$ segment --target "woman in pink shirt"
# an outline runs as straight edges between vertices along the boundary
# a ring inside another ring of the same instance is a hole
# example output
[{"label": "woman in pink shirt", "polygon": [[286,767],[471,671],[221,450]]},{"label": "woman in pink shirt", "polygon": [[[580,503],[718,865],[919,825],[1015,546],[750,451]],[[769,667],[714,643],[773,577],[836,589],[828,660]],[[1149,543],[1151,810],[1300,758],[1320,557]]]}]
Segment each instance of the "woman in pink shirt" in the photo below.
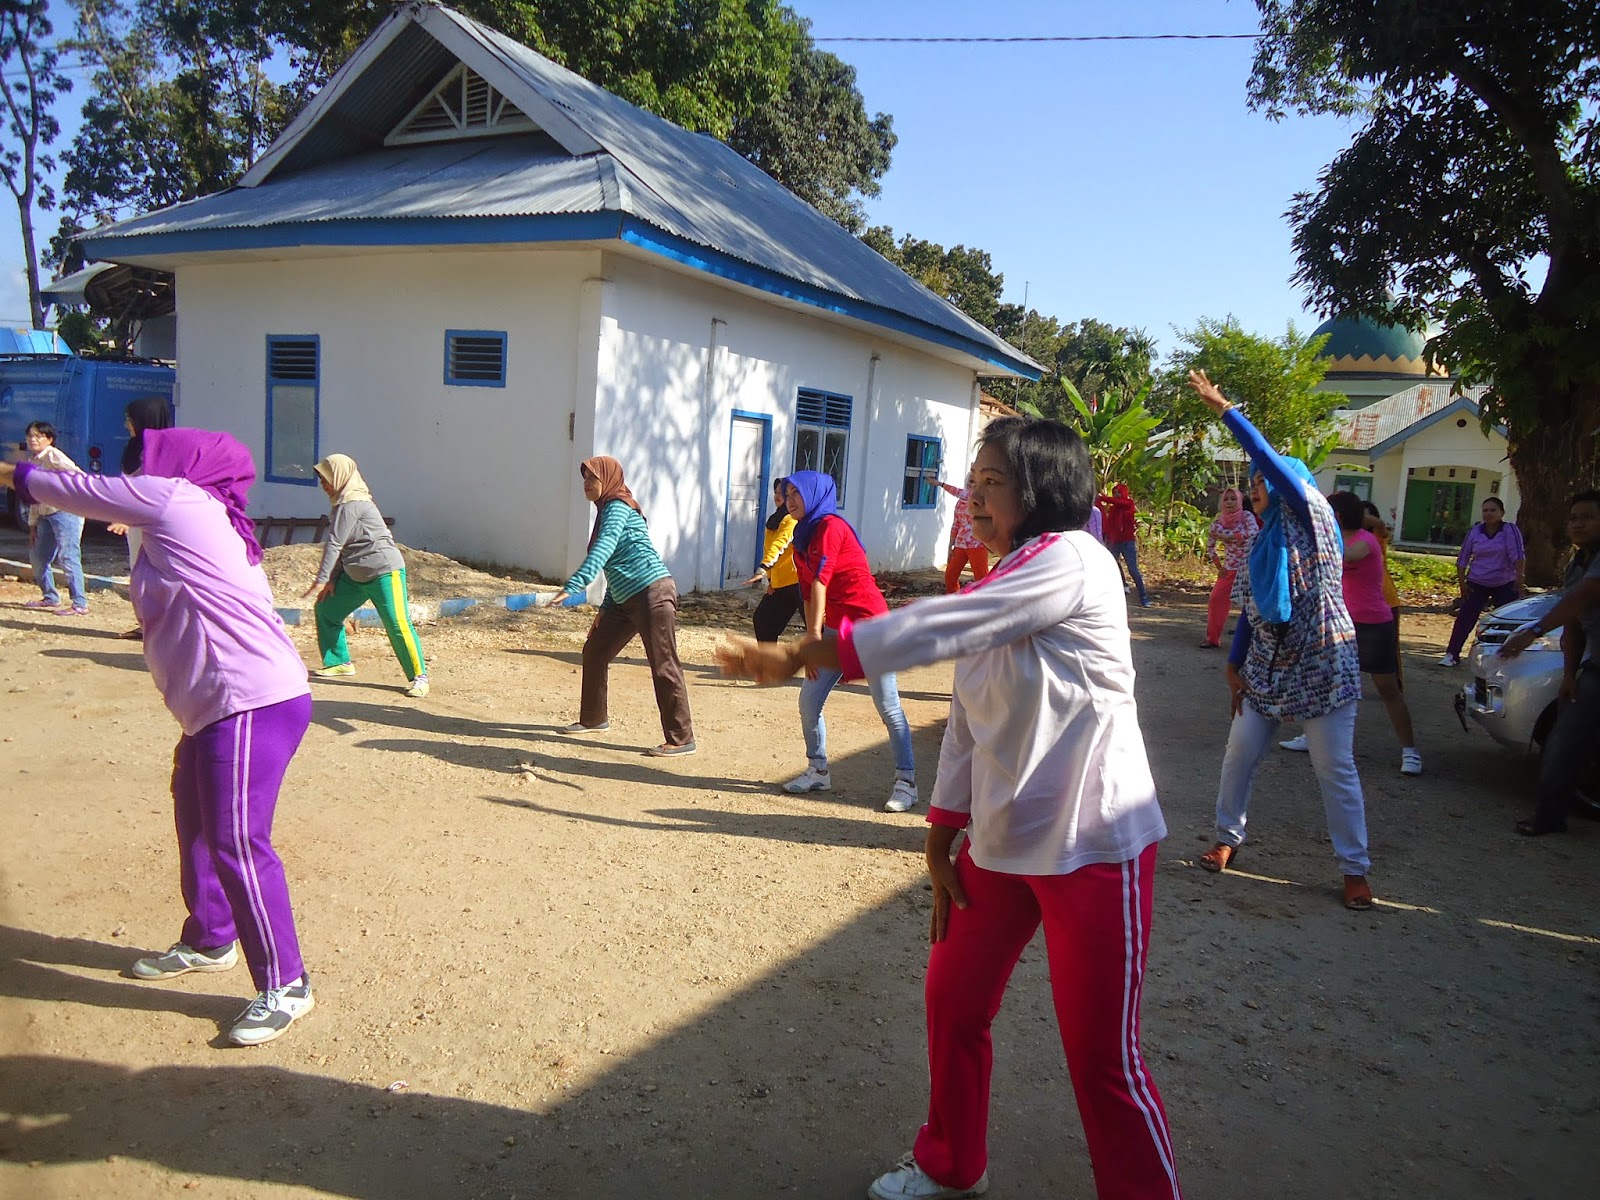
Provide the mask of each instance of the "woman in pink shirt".
[{"label": "woman in pink shirt", "polygon": [[22,499],[142,532],[141,550],[131,572],[130,593],[152,679],[181,728],[171,782],[181,863],[181,890],[189,914],[179,941],[163,954],[138,959],[130,969],[138,979],[163,980],[192,972],[222,972],[237,964],[240,944],[259,994],[227,1031],[233,1044],[251,1045],[273,1040],[315,1005],[299,949],[283,866],[271,843],[272,822],[283,776],[309,724],[312,708],[306,670],[276,611],[245,504],[256,473],[248,450],[229,434],[188,429],[146,430],[138,475],[65,474],[0,463],[0,486],[14,486]]},{"label": "woman in pink shirt", "polygon": [[[1228,487],[1221,492],[1218,515],[1209,528],[1205,555],[1219,573],[1209,597],[1206,636],[1200,648],[1217,648],[1231,607],[1236,600],[1238,572],[1248,564],[1249,552],[1257,530],[1255,518],[1245,507],[1242,493],[1236,487]],[[1216,554],[1219,544],[1222,550],[1222,558]]]},{"label": "woman in pink shirt", "polygon": [[[1338,492],[1328,498],[1344,540],[1343,596],[1355,628],[1360,671],[1370,675],[1402,747],[1401,774],[1421,775],[1422,759],[1416,745],[1412,719],[1399,678],[1399,663],[1395,613],[1385,598],[1384,585],[1387,576],[1382,546],[1377,537],[1363,527],[1366,515],[1364,502],[1352,492]],[[1282,744],[1288,749],[1301,749],[1295,740]]]}]

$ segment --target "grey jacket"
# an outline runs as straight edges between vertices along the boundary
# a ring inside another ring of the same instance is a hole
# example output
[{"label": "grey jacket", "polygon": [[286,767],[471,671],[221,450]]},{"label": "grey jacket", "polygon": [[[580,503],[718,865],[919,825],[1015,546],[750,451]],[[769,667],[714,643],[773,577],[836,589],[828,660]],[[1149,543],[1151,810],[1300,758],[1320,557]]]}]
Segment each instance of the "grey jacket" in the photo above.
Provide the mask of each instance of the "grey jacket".
[{"label": "grey jacket", "polygon": [[329,582],[337,570],[341,570],[358,583],[367,583],[386,573],[404,569],[404,561],[378,507],[370,500],[359,500],[334,507],[331,514],[327,540],[316,580],[319,585]]}]

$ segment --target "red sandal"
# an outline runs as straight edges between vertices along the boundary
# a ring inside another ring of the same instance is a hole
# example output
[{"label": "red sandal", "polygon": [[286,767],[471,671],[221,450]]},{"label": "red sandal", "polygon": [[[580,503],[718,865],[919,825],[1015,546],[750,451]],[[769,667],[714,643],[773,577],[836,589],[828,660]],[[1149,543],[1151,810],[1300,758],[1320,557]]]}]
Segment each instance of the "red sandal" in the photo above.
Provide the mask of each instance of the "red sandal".
[{"label": "red sandal", "polygon": [[1200,867],[1210,872],[1220,873],[1228,869],[1232,862],[1239,855],[1240,847],[1218,842],[1213,845],[1199,860]]}]

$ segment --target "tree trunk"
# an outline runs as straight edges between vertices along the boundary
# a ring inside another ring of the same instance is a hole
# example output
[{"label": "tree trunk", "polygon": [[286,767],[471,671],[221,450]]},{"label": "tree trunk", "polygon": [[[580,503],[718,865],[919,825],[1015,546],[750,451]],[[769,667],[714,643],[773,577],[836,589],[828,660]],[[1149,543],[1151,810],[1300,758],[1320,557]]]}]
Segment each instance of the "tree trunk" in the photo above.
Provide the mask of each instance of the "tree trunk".
[{"label": "tree trunk", "polygon": [[1566,411],[1572,415],[1566,423],[1542,422],[1529,429],[1511,443],[1509,456],[1522,499],[1519,512],[1511,515],[1523,533],[1527,550],[1527,582],[1540,586],[1556,586],[1561,582],[1560,569],[1570,547],[1565,525],[1572,493],[1596,486],[1596,434],[1600,429],[1600,387],[1590,385],[1573,388],[1567,398],[1548,397],[1542,408],[1546,413]]},{"label": "tree trunk", "polygon": [[32,217],[32,205],[33,193],[30,185],[22,195],[16,196],[19,213],[20,230],[22,238],[29,295],[31,325],[33,329],[44,329],[44,311],[40,287],[38,261]]}]

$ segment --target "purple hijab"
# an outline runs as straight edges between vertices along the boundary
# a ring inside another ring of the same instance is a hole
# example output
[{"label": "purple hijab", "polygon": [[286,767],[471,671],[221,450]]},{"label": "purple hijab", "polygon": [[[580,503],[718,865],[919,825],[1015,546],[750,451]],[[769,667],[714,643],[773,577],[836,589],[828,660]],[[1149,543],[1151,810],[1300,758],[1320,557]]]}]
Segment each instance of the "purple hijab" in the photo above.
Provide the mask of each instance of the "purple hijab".
[{"label": "purple hijab", "polygon": [[255,537],[254,523],[246,513],[249,490],[257,478],[250,452],[237,440],[227,433],[183,428],[145,430],[142,473],[151,476],[183,479],[206,491],[223,504],[234,528],[245,544],[247,559],[252,565],[262,562],[263,552]]}]

